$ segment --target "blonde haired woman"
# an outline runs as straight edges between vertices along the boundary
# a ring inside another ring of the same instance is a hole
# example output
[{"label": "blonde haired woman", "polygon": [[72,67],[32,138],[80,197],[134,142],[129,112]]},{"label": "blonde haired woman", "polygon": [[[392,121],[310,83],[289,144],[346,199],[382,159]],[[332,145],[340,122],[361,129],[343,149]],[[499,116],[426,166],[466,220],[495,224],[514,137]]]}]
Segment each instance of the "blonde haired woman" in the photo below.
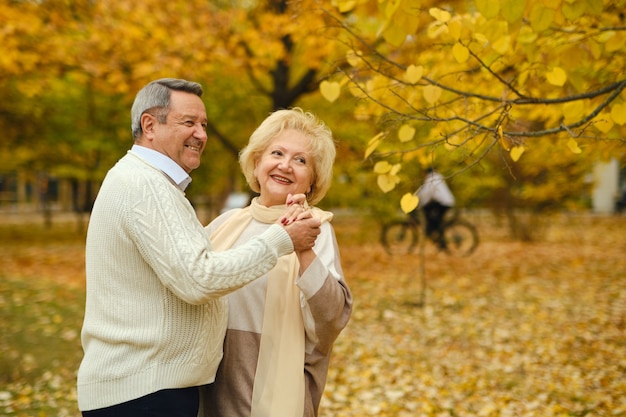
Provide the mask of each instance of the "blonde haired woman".
[{"label": "blonde haired woman", "polygon": [[330,222],[332,213],[312,207],[324,197],[330,186],[336,151],[331,131],[311,113],[294,108],[273,112],[251,135],[248,146],[240,153],[240,163],[249,186],[259,194],[247,208],[228,211],[217,218],[206,228],[215,247],[220,250],[238,246],[261,233],[283,213],[289,195],[305,194],[307,206],[314,216],[322,220],[321,232],[313,249],[282,257],[276,267],[265,276],[228,296],[229,316],[224,346],[224,355],[214,383],[208,386],[204,400],[204,416],[251,417],[278,417],[317,416],[326,380],[333,343],[351,316],[352,295],[344,279],[335,234]]}]

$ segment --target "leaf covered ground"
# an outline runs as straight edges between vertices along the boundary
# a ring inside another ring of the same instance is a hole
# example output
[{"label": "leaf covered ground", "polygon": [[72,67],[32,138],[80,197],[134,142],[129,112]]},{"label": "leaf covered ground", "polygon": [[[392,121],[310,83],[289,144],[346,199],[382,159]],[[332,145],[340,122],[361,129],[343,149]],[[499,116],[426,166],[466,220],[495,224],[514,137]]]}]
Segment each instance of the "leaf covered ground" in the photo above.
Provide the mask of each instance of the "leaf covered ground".
[{"label": "leaf covered ground", "polygon": [[[426,245],[423,269],[418,255],[388,256],[378,242],[378,225],[365,217],[338,215],[335,222],[345,272],[355,299],[352,320],[337,340],[320,415],[325,416],[431,416],[626,416],[626,217],[581,215],[550,217],[539,241],[524,244],[507,238],[506,226],[482,215],[469,218],[478,226],[482,240],[476,253],[467,258],[451,258]],[[34,225],[0,225],[0,416],[78,416],[74,387],[76,369],[82,355],[79,338],[84,292],[83,233],[72,224],[57,225],[50,231]],[[419,305],[422,294],[422,270],[426,279],[425,305]]]}]

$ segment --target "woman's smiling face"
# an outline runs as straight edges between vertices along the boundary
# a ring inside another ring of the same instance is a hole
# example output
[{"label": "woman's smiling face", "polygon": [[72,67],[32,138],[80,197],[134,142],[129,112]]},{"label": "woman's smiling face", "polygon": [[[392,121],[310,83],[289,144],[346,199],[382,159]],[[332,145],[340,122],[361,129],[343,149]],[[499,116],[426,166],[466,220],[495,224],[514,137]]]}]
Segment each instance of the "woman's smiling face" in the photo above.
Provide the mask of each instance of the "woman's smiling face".
[{"label": "woman's smiling face", "polygon": [[309,193],[314,179],[314,170],[313,157],[310,151],[309,140],[304,134],[297,130],[287,128],[274,138],[263,152],[256,164],[255,171],[255,176],[259,183],[260,189],[259,201],[262,205],[271,206],[285,204],[288,194]]}]

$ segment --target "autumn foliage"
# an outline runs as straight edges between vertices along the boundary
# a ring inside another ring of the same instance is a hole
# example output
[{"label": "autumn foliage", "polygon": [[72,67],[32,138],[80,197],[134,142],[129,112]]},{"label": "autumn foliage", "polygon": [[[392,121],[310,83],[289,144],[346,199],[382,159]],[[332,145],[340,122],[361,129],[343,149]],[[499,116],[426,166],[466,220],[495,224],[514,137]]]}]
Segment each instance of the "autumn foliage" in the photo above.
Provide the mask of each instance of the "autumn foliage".
[{"label": "autumn foliage", "polygon": [[[349,183],[355,198],[342,200],[363,207],[362,197],[388,194],[388,204],[409,211],[400,198],[416,188],[422,166],[433,163],[448,177],[456,176],[465,203],[485,206],[504,195],[511,206],[541,210],[548,205],[584,209],[590,184],[583,179],[595,163],[615,159],[624,165],[626,33],[624,0],[513,0],[499,1],[367,0],[167,1],[0,1],[0,15],[6,23],[0,31],[0,95],[0,127],[4,134],[0,147],[0,168],[5,171],[99,183],[107,170],[130,146],[128,109],[136,91],[151,79],[171,76],[197,80],[205,86],[210,138],[207,153],[217,157],[194,172],[202,187],[190,189],[190,197],[206,202],[243,187],[235,159],[250,133],[271,110],[298,105],[321,115],[338,138],[337,177]],[[334,186],[329,197],[342,201]]]},{"label": "autumn foliage", "polygon": [[[338,216],[335,222],[347,279],[355,295],[354,316],[336,344],[321,415],[343,416],[625,416],[626,299],[624,217],[596,217],[583,214],[592,184],[588,178],[594,164],[613,158],[625,166],[626,108],[626,29],[624,0],[486,0],[437,2],[433,0],[161,1],[22,1],[0,0],[0,130],[0,171],[29,176],[45,175],[99,184],[108,168],[131,146],[128,110],[137,89],[154,78],[170,76],[199,80],[205,87],[211,137],[203,166],[195,172],[190,199],[211,199],[238,187],[239,170],[234,157],[258,123],[274,108],[300,105],[322,116],[339,139],[335,183],[325,203],[370,209],[376,214],[410,210],[423,165],[434,164],[447,176],[462,206],[491,207],[496,214],[517,207],[534,214],[526,226],[540,238],[531,243],[511,240],[502,218],[469,212],[481,235],[480,247],[470,258],[454,259],[427,247],[425,265],[415,256],[389,257],[378,243],[379,224],[366,216]],[[81,353],[79,336],[84,300],[83,229],[62,221],[45,230],[32,223],[17,225],[0,218],[0,414],[10,416],[76,416],[75,375]],[[416,272],[423,266],[428,284],[424,295]],[[425,295],[425,305],[415,305]]]},{"label": "autumn foliage", "polygon": [[[320,92],[331,103],[343,94],[357,98],[355,118],[377,121],[380,130],[368,141],[364,155],[371,160],[379,188],[386,194],[416,176],[411,166],[434,165],[450,174],[470,172],[476,177],[485,175],[493,161],[485,157],[496,152],[503,165],[529,173],[541,158],[546,169],[554,155],[560,160],[561,168],[614,158],[623,161],[626,132],[626,81],[623,70],[626,60],[626,31],[623,0],[509,1],[439,2],[408,0],[379,1],[376,9],[368,2],[335,0],[334,4],[353,19],[338,19],[336,23],[344,28],[347,49],[344,66],[320,85]],[[525,184],[527,194],[541,206],[550,200],[532,188],[539,176],[531,175],[532,179]],[[405,212],[411,211],[418,203],[409,199],[410,191],[400,205]],[[375,26],[363,16],[377,16],[380,24]]]}]

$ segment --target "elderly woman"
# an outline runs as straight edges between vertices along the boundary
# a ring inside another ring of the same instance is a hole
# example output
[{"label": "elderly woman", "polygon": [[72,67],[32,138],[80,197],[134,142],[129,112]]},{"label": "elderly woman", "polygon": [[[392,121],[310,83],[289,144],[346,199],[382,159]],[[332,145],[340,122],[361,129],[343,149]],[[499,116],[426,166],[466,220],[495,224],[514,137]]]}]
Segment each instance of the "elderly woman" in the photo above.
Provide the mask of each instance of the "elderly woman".
[{"label": "elderly woman", "polygon": [[283,212],[289,195],[306,194],[305,206],[322,221],[321,230],[313,249],[280,258],[278,265],[265,276],[228,296],[229,316],[224,345],[224,355],[215,380],[204,393],[204,416],[237,417],[278,417],[317,416],[326,380],[333,343],[351,316],[352,295],[344,279],[335,234],[330,222],[333,214],[314,207],[325,195],[331,184],[332,169],[336,152],[331,131],[312,114],[294,108],[273,112],[253,133],[247,147],[240,153],[240,163],[249,186],[259,194],[247,208],[230,210],[214,220],[206,228],[216,249],[223,250],[240,245],[267,229]]}]

